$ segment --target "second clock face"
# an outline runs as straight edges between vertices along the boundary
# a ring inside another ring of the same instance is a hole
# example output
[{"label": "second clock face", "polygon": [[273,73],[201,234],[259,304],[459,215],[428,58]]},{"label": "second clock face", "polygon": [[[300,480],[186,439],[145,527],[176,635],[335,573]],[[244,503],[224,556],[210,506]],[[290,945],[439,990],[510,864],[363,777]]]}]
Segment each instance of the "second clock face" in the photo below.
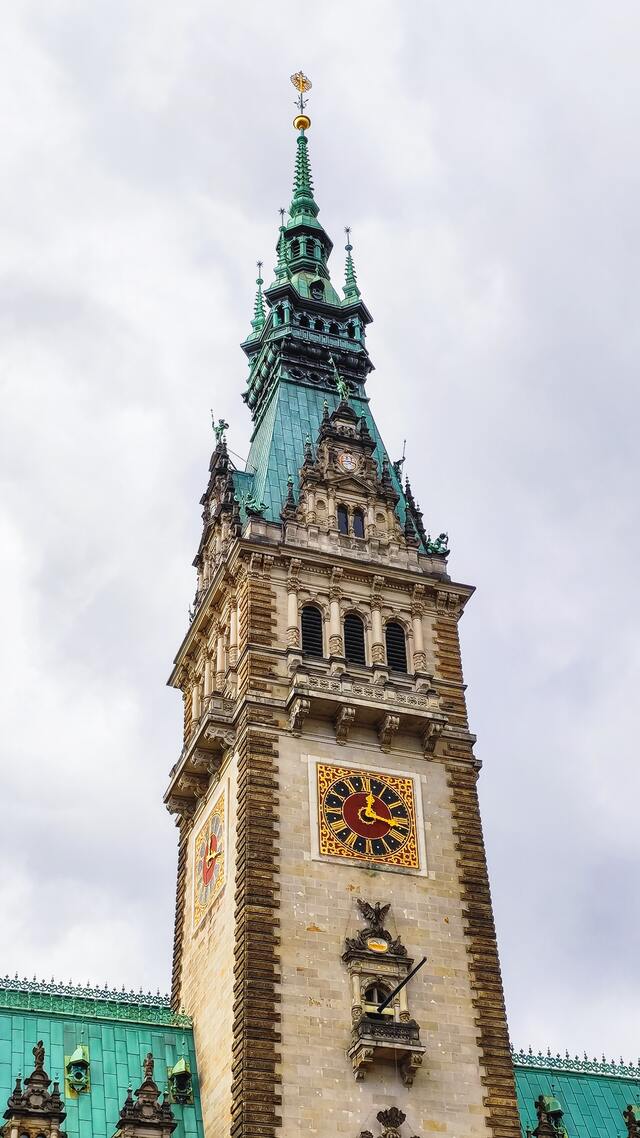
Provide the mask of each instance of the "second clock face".
[{"label": "second clock face", "polygon": [[403,866],[407,868],[419,868],[415,819],[414,786],[412,778],[318,764],[318,791],[320,834],[320,852],[359,860]]},{"label": "second clock face", "polygon": [[213,902],[221,892],[225,879],[225,801],[223,792],[219,797],[196,838],[194,866],[194,927],[200,923]]}]

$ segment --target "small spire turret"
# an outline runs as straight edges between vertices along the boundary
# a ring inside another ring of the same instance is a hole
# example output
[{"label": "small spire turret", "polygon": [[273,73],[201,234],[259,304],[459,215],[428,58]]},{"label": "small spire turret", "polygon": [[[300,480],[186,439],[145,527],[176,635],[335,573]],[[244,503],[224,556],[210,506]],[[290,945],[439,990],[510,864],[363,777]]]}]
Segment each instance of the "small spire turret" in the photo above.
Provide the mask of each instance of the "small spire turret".
[{"label": "small spire turret", "polygon": [[254,306],[254,315],[251,324],[254,334],[259,333],[264,326],[266,318],[262,288],[264,283],[262,276],[262,271],[263,262],[259,261],[257,262],[258,276],[256,280],[257,290]]},{"label": "small spire turret", "polygon": [[276,281],[280,281],[285,280],[288,274],[287,267],[284,217],[286,212],[284,208],[280,208],[279,212],[281,220],[279,230],[279,236],[276,248],[277,252],[277,262],[275,270],[275,277]]},{"label": "small spire turret", "polygon": [[345,282],[343,290],[345,301],[358,300],[361,295],[357,282],[357,276],[353,259],[352,254],[353,247],[350,240],[350,227],[345,227],[345,233],[347,237],[347,242],[345,246],[346,253],[345,272]]}]

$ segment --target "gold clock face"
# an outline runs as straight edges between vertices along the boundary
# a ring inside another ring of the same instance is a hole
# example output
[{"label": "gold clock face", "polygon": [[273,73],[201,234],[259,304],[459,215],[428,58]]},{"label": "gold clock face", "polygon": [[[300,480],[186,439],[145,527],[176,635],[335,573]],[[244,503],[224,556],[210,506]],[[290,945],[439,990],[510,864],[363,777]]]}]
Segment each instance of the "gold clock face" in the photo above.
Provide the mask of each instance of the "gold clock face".
[{"label": "gold clock face", "polygon": [[196,838],[194,854],[194,927],[199,925],[215,900],[221,892],[225,882],[226,856],[225,823],[225,797],[223,792],[218,798]]},{"label": "gold clock face", "polygon": [[413,869],[420,869],[416,830],[416,821],[413,778],[318,763],[319,852],[323,854]]}]

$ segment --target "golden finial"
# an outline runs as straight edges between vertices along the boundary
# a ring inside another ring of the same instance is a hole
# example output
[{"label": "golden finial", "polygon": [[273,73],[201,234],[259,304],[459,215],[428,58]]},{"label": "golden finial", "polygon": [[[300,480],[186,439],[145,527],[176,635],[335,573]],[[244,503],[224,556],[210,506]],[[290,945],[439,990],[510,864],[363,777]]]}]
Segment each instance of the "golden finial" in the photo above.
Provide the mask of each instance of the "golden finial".
[{"label": "golden finial", "polygon": [[298,97],[295,102],[299,110],[293,121],[294,128],[297,130],[308,130],[311,124],[311,121],[308,115],[304,113],[307,102],[303,95],[312,87],[311,81],[306,77],[302,71],[299,71],[291,76],[291,81],[298,91]]}]

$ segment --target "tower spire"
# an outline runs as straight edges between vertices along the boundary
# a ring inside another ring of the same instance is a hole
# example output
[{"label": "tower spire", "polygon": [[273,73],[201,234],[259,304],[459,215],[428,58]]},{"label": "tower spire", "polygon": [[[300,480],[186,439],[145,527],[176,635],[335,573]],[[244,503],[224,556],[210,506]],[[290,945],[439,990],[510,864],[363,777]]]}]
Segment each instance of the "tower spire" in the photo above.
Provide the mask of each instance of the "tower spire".
[{"label": "tower spire", "polygon": [[345,283],[343,289],[345,300],[360,299],[360,291],[357,282],[357,276],[353,260],[352,253],[353,247],[350,240],[350,235],[351,229],[347,226],[345,232],[347,238],[347,242],[345,246],[346,253],[345,272]]},{"label": "tower spire", "polygon": [[310,215],[315,218],[319,211],[313,195],[313,184],[308,151],[308,141],[305,134],[311,124],[311,120],[305,112],[307,101],[304,97],[305,93],[311,89],[312,83],[301,70],[290,77],[291,81],[298,91],[298,97],[295,102],[299,112],[293,120],[294,127],[298,132],[296,157],[294,175],[293,195],[290,210],[290,214],[292,218],[300,214]]}]

